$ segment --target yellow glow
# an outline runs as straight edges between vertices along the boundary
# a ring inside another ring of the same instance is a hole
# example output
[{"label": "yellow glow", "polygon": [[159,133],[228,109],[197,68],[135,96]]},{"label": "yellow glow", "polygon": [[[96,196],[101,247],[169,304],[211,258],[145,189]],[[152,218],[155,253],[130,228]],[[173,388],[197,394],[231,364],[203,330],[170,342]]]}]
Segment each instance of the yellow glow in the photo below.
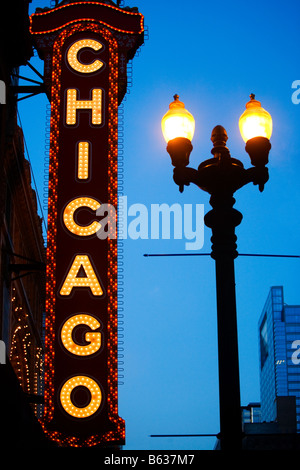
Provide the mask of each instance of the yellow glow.
[{"label": "yellow glow", "polygon": [[[87,376],[76,376],[66,381],[61,390],[60,395],[60,400],[63,407],[68,414],[74,417],[79,418],[85,418],[90,416],[94,414],[99,408],[101,404],[102,399],[102,395],[101,390],[98,384],[94,380]],[[71,399],[71,394],[74,389],[79,386],[82,386],[87,388],[90,391],[91,397],[90,403],[84,407],[78,407],[74,405]]]},{"label": "yellow glow", "polygon": [[251,99],[246,105],[246,109],[239,119],[239,126],[242,137],[245,142],[252,138],[257,137],[265,137],[270,139],[272,132],[272,119],[270,115],[266,110],[261,107],[261,103],[254,99],[255,95],[251,95]]},{"label": "yellow glow", "polygon": [[194,118],[190,112],[186,110],[184,104],[178,99],[178,95],[174,95],[174,101],[170,103],[168,112],[163,116],[161,124],[163,135],[167,143],[171,140],[178,137],[185,137],[191,141],[193,137],[195,129],[195,122]]},{"label": "yellow glow", "polygon": [[82,356],[88,356],[93,354],[99,350],[101,346],[101,332],[86,332],[84,336],[85,340],[91,344],[85,345],[79,345],[73,341],[72,335],[74,328],[78,325],[87,325],[90,329],[95,330],[101,326],[97,319],[90,315],[84,314],[79,314],[73,316],[65,322],[62,328],[61,333],[61,339],[64,346],[68,351],[75,355]]},{"label": "yellow glow", "polygon": [[[73,262],[71,267],[66,277],[60,292],[61,295],[70,295],[73,288],[76,287],[90,287],[91,291],[94,296],[103,296],[103,290],[97,277],[94,271],[92,266],[88,255],[76,255]],[[77,277],[78,274],[81,268],[83,268],[86,275],[86,277]]]},{"label": "yellow glow", "polygon": [[78,179],[88,179],[89,177],[89,142],[85,141],[80,141],[78,144],[77,158],[78,164],[77,171],[77,175]]},{"label": "yellow glow", "polygon": [[64,224],[69,231],[79,236],[89,236],[94,234],[101,228],[101,224],[97,221],[93,221],[90,225],[86,226],[81,226],[77,224],[74,220],[74,214],[77,209],[84,207],[91,208],[94,212],[100,207],[100,203],[94,199],[86,197],[81,197],[73,200],[68,204],[64,210],[63,215]]},{"label": "yellow glow", "polygon": [[86,48],[90,48],[98,52],[103,47],[101,43],[95,40],[89,39],[84,39],[76,42],[69,48],[67,55],[67,59],[70,66],[75,70],[81,73],[90,73],[94,72],[98,70],[103,66],[103,62],[97,59],[90,64],[82,64],[78,59],[78,54],[81,49]]},{"label": "yellow glow", "polygon": [[77,116],[76,110],[83,109],[92,109],[92,124],[96,125],[100,125],[102,122],[102,89],[92,89],[92,100],[77,100],[77,89],[67,89],[67,95],[66,124],[71,125],[75,125],[77,120],[76,118]]}]

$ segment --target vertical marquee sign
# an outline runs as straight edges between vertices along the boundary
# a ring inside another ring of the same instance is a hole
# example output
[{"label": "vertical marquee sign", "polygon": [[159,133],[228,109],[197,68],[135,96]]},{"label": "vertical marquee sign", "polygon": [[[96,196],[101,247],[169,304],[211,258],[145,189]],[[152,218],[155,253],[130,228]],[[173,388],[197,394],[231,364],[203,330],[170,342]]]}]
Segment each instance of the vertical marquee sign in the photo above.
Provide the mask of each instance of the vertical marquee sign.
[{"label": "vertical marquee sign", "polygon": [[45,368],[45,401],[43,427],[48,436],[62,446],[86,446],[123,444],[125,439],[125,422],[118,416],[117,371],[118,364],[117,353],[117,239],[105,236],[97,211],[104,204],[111,204],[117,210],[117,145],[118,107],[126,91],[126,65],[143,41],[143,16],[134,9],[121,9],[106,3],[82,1],[66,3],[50,10],[39,10],[30,17],[30,31],[39,54],[45,64],[44,77],[51,103],[47,258]]}]

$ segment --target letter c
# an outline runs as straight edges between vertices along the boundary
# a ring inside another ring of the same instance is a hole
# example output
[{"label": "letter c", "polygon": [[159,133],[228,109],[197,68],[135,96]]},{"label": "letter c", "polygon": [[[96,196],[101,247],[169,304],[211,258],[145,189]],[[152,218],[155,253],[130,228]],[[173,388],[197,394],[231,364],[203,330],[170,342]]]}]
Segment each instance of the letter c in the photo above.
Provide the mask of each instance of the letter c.
[{"label": "letter c", "polygon": [[86,48],[90,48],[95,51],[99,51],[104,46],[100,42],[90,39],[84,39],[75,42],[69,49],[67,55],[67,60],[70,66],[76,71],[83,73],[91,73],[101,69],[104,64],[101,60],[95,59],[91,64],[85,64],[81,63],[78,59],[78,54],[80,50]]},{"label": "letter c", "polygon": [[84,226],[78,225],[74,220],[74,214],[76,210],[82,207],[87,207],[93,210],[93,211],[97,211],[101,205],[98,201],[92,198],[86,197],[80,197],[72,200],[65,208],[63,214],[63,220],[66,227],[70,232],[76,235],[81,236],[89,236],[94,234],[101,228],[101,224],[97,221],[93,221],[90,225]]}]

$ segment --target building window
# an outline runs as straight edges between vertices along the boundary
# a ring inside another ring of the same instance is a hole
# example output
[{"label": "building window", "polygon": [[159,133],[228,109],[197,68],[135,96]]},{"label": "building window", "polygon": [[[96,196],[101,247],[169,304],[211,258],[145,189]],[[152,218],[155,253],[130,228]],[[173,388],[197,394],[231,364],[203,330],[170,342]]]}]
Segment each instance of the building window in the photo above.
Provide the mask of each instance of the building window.
[{"label": "building window", "polygon": [[268,346],[267,327],[267,318],[265,313],[265,315],[261,325],[260,332],[260,361],[261,369],[262,369],[267,358],[268,354]]}]

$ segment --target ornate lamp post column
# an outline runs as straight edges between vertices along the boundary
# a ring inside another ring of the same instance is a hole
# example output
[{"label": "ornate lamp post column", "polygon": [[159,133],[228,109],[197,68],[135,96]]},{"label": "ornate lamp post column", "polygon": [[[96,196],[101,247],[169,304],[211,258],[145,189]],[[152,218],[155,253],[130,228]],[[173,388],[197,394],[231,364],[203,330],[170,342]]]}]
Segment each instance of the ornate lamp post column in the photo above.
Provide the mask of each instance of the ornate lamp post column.
[{"label": "ornate lamp post column", "polygon": [[[238,255],[236,242],[235,227],[241,223],[242,214],[233,208],[235,201],[233,195],[238,189],[251,182],[257,185],[262,192],[265,184],[268,180],[268,170],[266,166],[271,145],[269,141],[272,131],[272,118],[255,99],[255,95],[250,95],[250,100],[246,105],[246,110],[241,117],[239,123],[242,136],[246,142],[246,150],[251,159],[252,167],[245,169],[241,161],[231,157],[229,150],[226,146],[227,136],[226,130],[221,126],[217,126],[213,129],[211,139],[213,143],[212,153],[213,157],[201,163],[197,170],[189,167],[189,156],[192,149],[191,139],[194,132],[194,123],[193,119],[175,94],[175,101],[170,104],[170,109],[163,118],[162,123],[163,134],[168,144],[167,150],[170,155],[174,169],[174,180],[182,193],[185,185],[193,183],[211,195],[210,202],[213,209],[206,214],[204,220],[206,225],[212,229],[212,249],[211,256],[215,260],[217,305],[219,382],[220,426],[220,441],[222,450],[237,450],[242,448],[242,428],[240,406],[240,390],[235,287],[234,260]],[[174,111],[177,107],[180,112],[175,125],[181,120],[183,125],[180,131],[176,130],[177,137],[169,133],[176,116]]]}]

